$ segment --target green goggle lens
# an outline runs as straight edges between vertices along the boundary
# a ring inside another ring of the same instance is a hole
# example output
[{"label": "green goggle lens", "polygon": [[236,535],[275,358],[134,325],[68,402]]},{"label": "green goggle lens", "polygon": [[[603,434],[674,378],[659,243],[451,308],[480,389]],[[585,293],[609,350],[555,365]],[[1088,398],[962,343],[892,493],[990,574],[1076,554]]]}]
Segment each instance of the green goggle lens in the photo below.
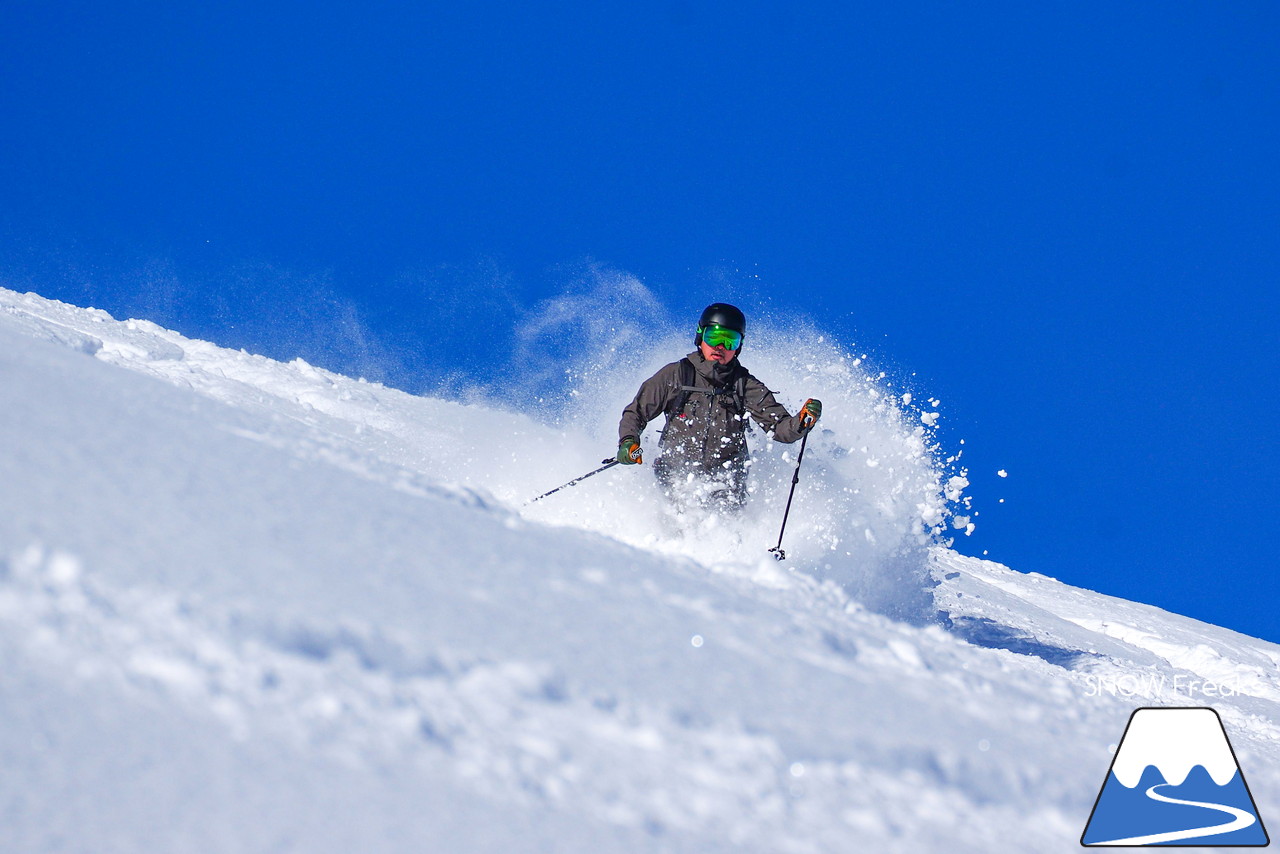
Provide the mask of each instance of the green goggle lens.
[{"label": "green goggle lens", "polygon": [[730,350],[737,350],[741,344],[743,335],[738,331],[717,325],[710,325],[702,330],[702,341],[712,347],[722,346]]}]

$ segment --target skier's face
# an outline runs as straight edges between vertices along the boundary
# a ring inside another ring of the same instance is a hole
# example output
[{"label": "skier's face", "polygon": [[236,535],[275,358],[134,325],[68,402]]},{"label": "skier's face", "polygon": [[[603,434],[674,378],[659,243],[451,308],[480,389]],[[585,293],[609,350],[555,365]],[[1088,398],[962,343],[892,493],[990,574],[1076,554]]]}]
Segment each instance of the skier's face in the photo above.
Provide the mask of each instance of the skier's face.
[{"label": "skier's face", "polygon": [[718,345],[713,347],[709,345],[704,340],[699,346],[704,359],[721,364],[730,364],[737,356],[737,351],[727,349],[723,346]]}]

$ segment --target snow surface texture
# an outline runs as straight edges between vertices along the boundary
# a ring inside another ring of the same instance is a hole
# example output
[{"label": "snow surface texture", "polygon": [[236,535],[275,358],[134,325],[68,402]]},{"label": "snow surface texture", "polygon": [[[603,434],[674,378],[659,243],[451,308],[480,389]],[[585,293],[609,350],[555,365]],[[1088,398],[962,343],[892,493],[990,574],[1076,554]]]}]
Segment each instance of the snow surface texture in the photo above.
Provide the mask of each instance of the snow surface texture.
[{"label": "snow surface texture", "polygon": [[645,468],[611,470],[534,506],[525,500],[594,467],[612,449],[617,414],[642,378],[688,346],[674,338],[581,374],[572,415],[557,426],[489,404],[420,398],[297,363],[284,364],[185,338],[155,326],[0,289],[0,851],[382,852],[1074,851],[1129,714],[1139,705],[1212,705],[1220,712],[1264,820],[1280,813],[1280,648],[1236,633],[960,555],[935,543],[942,529],[958,530],[962,473],[943,471],[929,437],[930,411],[913,410],[836,347],[814,340],[806,354],[767,332],[754,337],[749,365],[793,407],[809,395],[827,403],[821,430],[810,441],[781,565],[770,558],[796,450],[756,437],[755,493],[741,522],[705,519],[676,534]]}]

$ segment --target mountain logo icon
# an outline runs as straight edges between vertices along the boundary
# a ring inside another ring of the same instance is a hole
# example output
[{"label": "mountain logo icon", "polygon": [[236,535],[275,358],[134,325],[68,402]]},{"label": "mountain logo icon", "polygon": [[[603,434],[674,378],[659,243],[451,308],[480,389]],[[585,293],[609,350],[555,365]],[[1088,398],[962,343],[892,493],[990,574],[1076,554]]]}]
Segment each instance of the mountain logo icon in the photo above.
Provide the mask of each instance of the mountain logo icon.
[{"label": "mountain logo icon", "polygon": [[1217,712],[1211,708],[1139,708],[1132,714],[1081,839],[1082,846],[1168,846],[1265,847],[1270,841]]}]

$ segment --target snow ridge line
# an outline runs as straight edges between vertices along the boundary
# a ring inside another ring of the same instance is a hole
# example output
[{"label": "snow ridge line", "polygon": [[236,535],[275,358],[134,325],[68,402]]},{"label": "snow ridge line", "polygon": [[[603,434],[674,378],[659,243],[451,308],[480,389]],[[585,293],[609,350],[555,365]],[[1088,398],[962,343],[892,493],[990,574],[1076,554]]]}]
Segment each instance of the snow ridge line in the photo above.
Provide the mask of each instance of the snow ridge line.
[{"label": "snow ridge line", "polygon": [[[30,294],[22,295],[0,288],[0,305],[22,331],[108,363],[186,389],[225,405],[291,419],[299,429],[287,438],[233,427],[224,428],[234,435],[271,446],[306,461],[317,460],[412,495],[437,497],[482,509],[497,510],[498,503],[487,490],[430,477],[403,461],[429,454],[420,440],[433,434],[436,409],[461,410],[462,405],[440,400],[427,401],[379,384],[356,380],[312,366],[300,358],[286,363],[192,339],[145,320],[116,321],[103,310],[79,308]],[[357,454],[354,445],[374,445],[380,453]],[[388,452],[388,446],[402,447],[400,453]],[[413,417],[400,410],[409,407]]]}]

